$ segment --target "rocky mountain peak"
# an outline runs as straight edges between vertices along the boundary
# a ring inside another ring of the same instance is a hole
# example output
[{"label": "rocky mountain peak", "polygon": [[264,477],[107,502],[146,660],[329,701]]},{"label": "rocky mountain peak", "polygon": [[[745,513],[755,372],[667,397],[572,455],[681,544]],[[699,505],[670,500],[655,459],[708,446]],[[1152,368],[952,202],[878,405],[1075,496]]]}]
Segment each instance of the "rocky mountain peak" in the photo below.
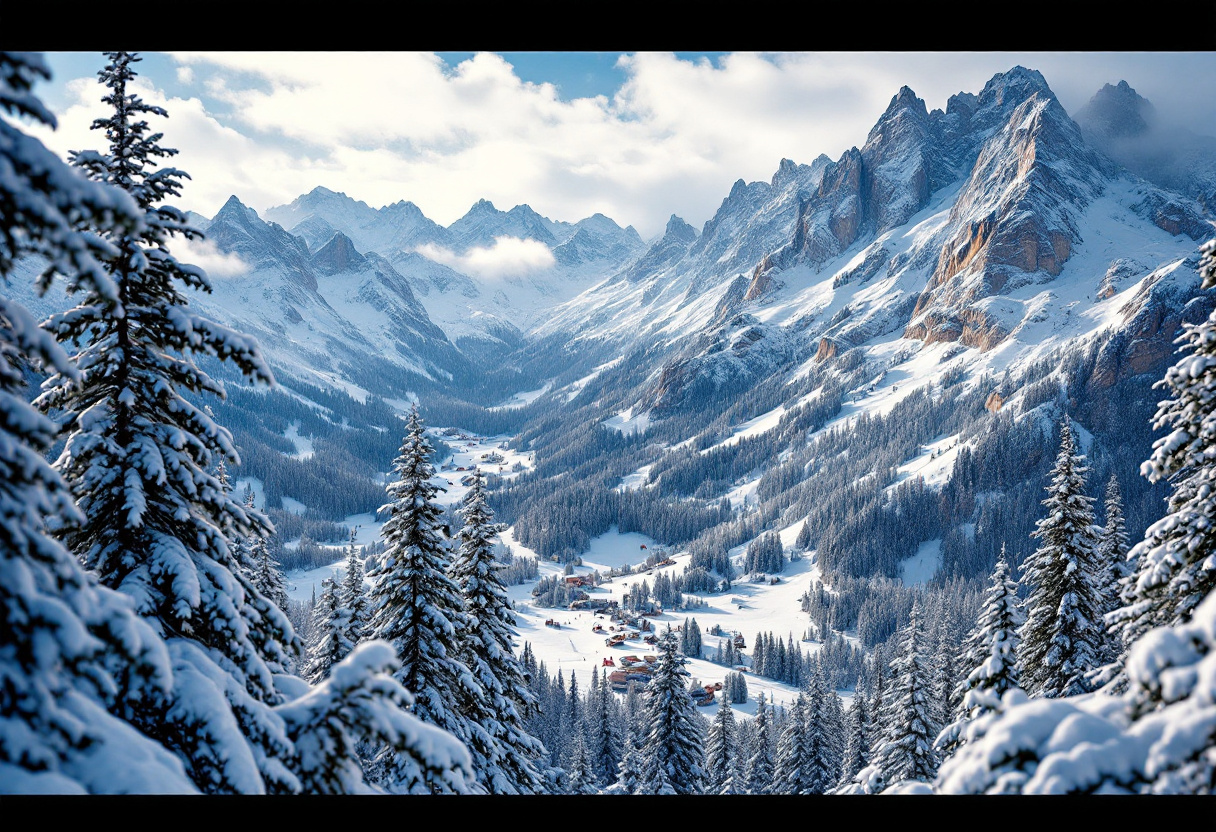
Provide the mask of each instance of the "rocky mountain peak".
[{"label": "rocky mountain peak", "polygon": [[667,239],[689,243],[696,239],[697,233],[693,227],[677,215],[672,214],[667,223],[663,237],[666,241]]},{"label": "rocky mountain peak", "polygon": [[260,220],[256,211],[243,204],[236,195],[231,195],[221,208],[211,220],[212,224],[222,221],[235,221],[243,223],[251,219]]},{"label": "rocky mountain peak", "polygon": [[1121,81],[1116,85],[1105,84],[1077,113],[1075,119],[1086,133],[1096,133],[1107,139],[1115,139],[1141,135],[1147,132],[1155,118],[1155,109],[1151,103],[1142,97],[1125,81]]},{"label": "rocky mountain peak", "polygon": [[361,271],[367,264],[367,260],[357,250],[351,239],[339,231],[323,246],[312,257],[313,265],[325,274],[333,274],[343,272]]}]

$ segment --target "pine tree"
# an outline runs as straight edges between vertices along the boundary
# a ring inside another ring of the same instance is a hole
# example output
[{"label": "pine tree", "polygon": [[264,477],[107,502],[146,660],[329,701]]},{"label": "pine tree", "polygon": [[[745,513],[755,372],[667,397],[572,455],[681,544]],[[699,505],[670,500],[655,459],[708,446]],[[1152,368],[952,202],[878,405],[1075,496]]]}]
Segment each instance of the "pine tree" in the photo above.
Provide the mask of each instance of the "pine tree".
[{"label": "pine tree", "polygon": [[773,793],[797,795],[809,793],[809,762],[807,758],[807,698],[804,692],[800,692],[793,707],[789,712],[779,736],[775,764],[775,780]]},{"label": "pine tree", "polygon": [[584,733],[576,730],[570,743],[569,762],[566,768],[568,773],[567,786],[567,793],[579,795],[595,794],[599,791],[597,778],[592,766],[591,756],[588,750]]},{"label": "pine tree", "polygon": [[704,779],[702,764],[704,757],[700,719],[685,686],[684,658],[678,652],[678,635],[669,627],[659,639],[657,666],[646,689],[646,732],[643,746],[645,787],[648,793],[700,794]]},{"label": "pine tree", "polygon": [[503,529],[494,519],[485,497],[484,478],[478,468],[461,510],[463,525],[459,534],[460,544],[450,573],[460,591],[467,623],[460,634],[459,658],[466,664],[484,693],[484,713],[478,722],[491,734],[495,747],[495,756],[491,766],[482,773],[484,786],[491,794],[532,794],[541,789],[542,779],[534,764],[545,752],[543,745],[526,730],[515,702],[530,697],[519,661],[514,654],[512,644],[515,620],[500,573],[504,566],[495,560],[493,538]]},{"label": "pine tree", "polygon": [[737,794],[736,778],[737,753],[736,738],[736,725],[730,701],[723,691],[719,699],[719,708],[710,726],[706,742],[705,770],[706,774],[705,794]]},{"label": "pine tree", "polygon": [[774,764],[770,749],[770,716],[763,691],[757,701],[756,715],[753,721],[753,739],[743,778],[745,794],[771,794],[774,780]]},{"label": "pine tree", "polygon": [[423,723],[408,712],[413,698],[391,675],[397,664],[393,648],[385,642],[375,641],[360,645],[331,669],[327,677],[308,693],[279,707],[276,712],[282,718],[296,758],[293,767],[301,782],[301,791],[310,794],[342,794],[375,793],[360,763],[359,747],[366,744],[393,749],[399,776],[410,782],[440,783],[442,792],[467,793],[473,789],[471,762],[467,749],[449,733]]},{"label": "pine tree", "polygon": [[925,649],[921,607],[918,599],[913,605],[910,621],[901,634],[899,653],[891,663],[890,689],[884,695],[883,732],[881,742],[874,751],[873,764],[878,766],[888,787],[904,781],[930,782],[936,773],[938,762],[933,746],[939,728],[932,721],[932,687],[930,661]]},{"label": "pine tree", "polygon": [[357,527],[352,528],[348,547],[345,573],[342,582],[339,603],[349,611],[347,638],[353,645],[357,645],[369,637],[371,611],[364,580],[363,562],[356,544]]},{"label": "pine tree", "polygon": [[869,765],[871,748],[870,716],[865,692],[859,678],[847,716],[847,732],[845,748],[842,756],[841,777],[837,785],[841,787],[853,782],[860,771]]},{"label": "pine tree", "polygon": [[[270,533],[269,521],[234,502],[209,470],[219,458],[238,461],[229,432],[182,394],[224,396],[224,388],[195,365],[195,355],[227,361],[250,381],[272,384],[274,379],[253,341],[191,312],[182,289],[210,290],[204,273],[176,262],[168,248],[172,237],[198,237],[181,212],[160,203],[180,193],[182,170],[156,167],[177,151],[162,147],[144,117],[166,113],[129,92],[137,56],[114,51],[99,76],[110,91],[103,99],[113,114],[93,123],[110,142],[106,153],[76,152],[72,161],[94,180],[126,190],[143,214],[139,231],[110,231],[106,238],[114,253],[104,260],[112,283],[70,283],[77,307],[52,317],[45,326],[61,341],[73,345],[80,378],[61,373],[48,380],[36,404],[63,421],[69,434],[57,464],[84,515],[83,523],[62,530],[65,543],[105,585],[125,592],[168,642],[178,684],[169,698],[132,704],[132,714],[145,730],[179,753],[195,781],[208,791],[295,791],[299,783],[278,760],[291,757],[280,720],[270,709],[284,698],[275,685],[275,674],[288,672],[304,648],[283,612],[257,591],[233,556],[230,542],[255,532]],[[208,728],[218,696],[239,732]],[[242,747],[229,741],[243,735],[248,744]],[[192,674],[209,681],[190,685]]]},{"label": "pine tree", "polygon": [[830,790],[839,779],[840,759],[843,749],[837,735],[841,728],[841,714],[836,707],[838,698],[831,688],[822,665],[817,662],[807,687],[806,724],[804,735],[805,772],[802,784],[804,794],[823,794]]},{"label": "pine tree", "polygon": [[805,552],[810,549],[811,539],[811,531],[808,518],[803,524],[799,532],[795,542],[795,547],[798,551]]},{"label": "pine tree", "polygon": [[[458,587],[448,575],[449,557],[447,545],[439,529],[442,510],[434,500],[440,488],[431,482],[435,472],[430,460],[433,450],[415,406],[408,417],[406,435],[393,467],[396,479],[385,488],[391,501],[380,509],[390,514],[382,529],[386,548],[370,575],[374,585],[371,595],[373,637],[389,641],[396,648],[400,664],[393,676],[414,696],[413,714],[422,721],[450,732],[470,747],[475,774],[479,782],[493,754],[493,740],[488,731],[473,720],[483,712],[484,690],[459,658],[459,634],[469,629]],[[379,759],[385,787],[394,792],[443,792],[446,785],[436,781],[415,782],[396,754],[387,750]]]},{"label": "pine tree", "polygon": [[[252,582],[259,593],[281,610],[286,610],[288,602],[286,587],[286,581],[281,569],[281,564],[275,559],[270,546],[271,538],[255,532],[248,540],[249,557],[253,564]],[[252,510],[252,501],[247,506]]]},{"label": "pine tree", "polygon": [[586,718],[588,725],[588,747],[597,781],[603,786],[609,786],[617,779],[622,753],[622,745],[616,701],[609,684],[608,676],[606,672],[599,680],[594,706],[587,709]]},{"label": "pine tree", "polygon": [[[56,436],[56,425],[26,403],[24,372],[39,367],[76,382],[79,373],[58,344],[39,328],[25,307],[0,293],[0,738],[0,792],[189,792],[194,790],[178,759],[130,725],[123,700],[166,696],[172,683],[169,655],[154,630],[134,613],[130,599],[99,584],[62,545],[45,531],[49,522],[76,524],[84,521],[60,475],[44,459]],[[56,121],[33,92],[34,83],[51,76],[40,54],[0,52],[0,171],[0,282],[9,283],[16,262],[35,256],[45,264],[44,285],[57,275],[68,275],[82,289],[113,294],[116,288],[101,262],[113,252],[105,238],[78,231],[81,222],[112,235],[138,230],[142,214],[125,192],[86,180],[18,126],[20,118],[54,129]],[[117,769],[111,762],[121,755],[122,766]]]},{"label": "pine tree", "polygon": [[958,685],[957,690],[963,699],[953,715],[953,720],[941,733],[936,742],[937,749],[944,754],[952,754],[964,740],[963,730],[966,724],[994,710],[1006,692],[1018,687],[1017,659],[1019,640],[1018,632],[1024,621],[1024,614],[1019,604],[1017,583],[1012,577],[1003,544],[996,566],[989,580],[989,588],[975,626],[966,639],[961,664],[968,674]]},{"label": "pine tree", "polygon": [[1061,429],[1061,443],[1045,500],[1046,516],[1037,522],[1033,536],[1041,540],[1039,548],[1023,563],[1023,582],[1028,592],[1025,600],[1026,620],[1019,632],[1018,672],[1023,687],[1031,697],[1059,697],[1087,691],[1086,674],[1097,667],[1103,632],[1099,622],[1100,607],[1096,589],[1092,499],[1085,494],[1085,459],[1076,449],[1069,421],[1066,417]]},{"label": "pine tree", "polygon": [[624,743],[625,750],[621,760],[617,780],[610,789],[611,793],[630,795],[639,794],[643,791],[645,760],[641,745],[643,738],[638,735],[635,725],[631,722],[627,722]]},{"label": "pine tree", "polygon": [[323,592],[313,610],[313,640],[309,647],[307,664],[304,675],[311,684],[318,684],[328,677],[332,668],[346,657],[356,645],[349,638],[350,610],[340,604],[334,580],[327,578],[322,581]]}]

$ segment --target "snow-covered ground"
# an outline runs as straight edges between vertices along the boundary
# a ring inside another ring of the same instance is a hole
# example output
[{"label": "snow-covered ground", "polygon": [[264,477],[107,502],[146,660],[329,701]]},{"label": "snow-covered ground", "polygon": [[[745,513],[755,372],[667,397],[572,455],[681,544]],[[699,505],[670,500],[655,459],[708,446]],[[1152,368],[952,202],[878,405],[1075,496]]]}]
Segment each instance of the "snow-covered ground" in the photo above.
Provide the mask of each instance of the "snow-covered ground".
[{"label": "snow-covered ground", "polygon": [[[747,642],[746,657],[759,632],[771,632],[787,640],[802,640],[809,625],[799,600],[820,574],[810,558],[789,563],[777,584],[737,581],[729,592],[703,597],[704,606],[682,610],[667,610],[650,619],[654,627],[678,626],[695,618],[702,633],[704,656],[713,657],[721,638],[709,633],[716,624],[727,634],[739,631]],[[655,653],[654,648],[637,638],[614,648],[605,646],[606,633],[592,631],[596,623],[609,627],[608,616],[591,611],[534,607],[531,591],[535,582],[509,587],[508,595],[517,608],[517,650],[527,642],[552,675],[560,669],[568,685],[571,674],[577,677],[580,690],[587,690],[593,667],[607,673],[616,668],[602,666],[606,656],[618,661],[623,655]],[[682,573],[689,563],[688,554],[659,547],[654,539],[638,533],[622,533],[614,529],[593,539],[573,574],[584,575],[643,564],[651,553],[665,550],[676,563],[610,579],[588,593],[594,598],[621,600],[631,583],[644,580],[652,585],[660,572]],[[514,476],[513,465],[531,466],[531,455],[503,447],[506,437],[485,437],[457,429],[433,428],[430,432],[451,446],[453,454],[441,462],[435,482],[445,489],[438,497],[442,505],[460,503],[469,487],[461,482],[477,464],[506,477]],[[335,562],[313,569],[287,573],[288,595],[300,601],[320,593],[322,580],[344,574],[344,545],[333,545]],[[748,675],[749,702],[733,706],[740,715],[754,715],[758,693],[779,704],[791,704],[798,690],[788,685]],[[500,538],[514,556],[537,558],[540,576],[561,575],[562,565],[545,560],[516,540],[510,528]],[[383,522],[370,513],[345,518],[342,524],[358,528],[356,542],[363,546],[379,538]],[[721,681],[731,669],[704,659],[692,659],[687,666],[692,675],[706,684]],[[801,526],[795,525],[780,530],[781,539],[788,552]],[[649,469],[626,476],[623,487],[639,487]],[[503,462],[485,467],[484,456],[494,453],[503,456]],[[814,643],[802,642],[804,653],[817,649]],[[260,495],[261,482],[248,481]],[[741,556],[744,546],[732,551],[732,556]],[[560,627],[545,625],[552,618]]]},{"label": "snow-covered ground", "polygon": [[942,539],[938,538],[921,543],[916,553],[911,557],[903,561],[900,565],[900,575],[902,582],[906,585],[922,585],[928,582],[934,576],[941,564],[941,549]]},{"label": "snow-covered ground", "polygon": [[604,425],[627,435],[635,433],[644,433],[650,423],[650,411],[646,410],[635,414],[632,407],[603,421]]},{"label": "snow-covered ground", "polygon": [[[726,633],[742,632],[748,646],[743,652],[748,656],[758,633],[770,631],[789,642],[791,622],[799,622],[791,636],[801,641],[810,622],[800,610],[802,595],[820,575],[810,559],[789,563],[778,584],[736,582],[729,592],[702,597],[705,606],[684,610],[667,610],[649,619],[655,628],[676,627],[695,619],[702,634],[704,656],[713,657],[721,638],[709,633],[716,624]],[[640,639],[629,640],[620,646],[609,647],[604,643],[609,634],[592,630],[599,623],[607,629],[611,622],[606,614],[585,610],[574,611],[533,606],[530,583],[509,588],[509,596],[517,608],[519,646],[528,641],[538,660],[544,661],[550,675],[561,669],[567,685],[573,673],[581,690],[586,691],[594,667],[605,673],[618,668],[602,666],[606,656],[618,662],[622,656],[653,654],[655,649]],[[606,575],[612,567],[639,566],[657,547],[656,541],[639,533],[622,533],[614,529],[593,539],[574,575],[588,575],[597,570]],[[660,572],[682,573],[689,563],[688,554],[667,550],[676,564],[613,578],[588,592],[592,599],[620,600],[633,583],[644,580],[652,585]],[[738,713],[754,715],[758,693],[780,704],[792,704],[798,689],[769,679],[748,675],[749,702],[733,706]],[[731,669],[705,659],[690,659],[686,669],[705,684],[721,681]],[[517,542],[508,530],[502,540],[516,556],[536,556]],[[561,575],[561,565],[540,560],[540,576]],[[804,654],[818,649],[814,643],[802,642]],[[782,538],[798,534],[794,526]],[[545,625],[552,618],[560,627]]]}]

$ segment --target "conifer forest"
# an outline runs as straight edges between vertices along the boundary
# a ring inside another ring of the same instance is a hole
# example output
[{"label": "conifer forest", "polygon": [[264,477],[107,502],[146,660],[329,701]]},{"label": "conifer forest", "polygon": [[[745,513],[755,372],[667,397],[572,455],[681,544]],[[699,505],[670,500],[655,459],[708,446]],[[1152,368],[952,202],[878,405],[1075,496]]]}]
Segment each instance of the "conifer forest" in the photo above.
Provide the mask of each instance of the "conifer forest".
[{"label": "conifer forest", "polygon": [[[1151,106],[1124,82],[1067,111],[1040,72],[1017,65],[934,110],[905,85],[857,147],[804,165],[783,158],[771,181],[737,182],[700,230],[675,215],[647,236],[600,213],[572,223],[482,201],[445,227],[405,200],[376,209],[326,187],[260,212],[233,195],[211,218],[186,208],[209,185],[177,144],[201,117],[148,83],[137,52],[98,53],[88,144],[64,154],[49,139],[75,117],[48,104],[53,64],[43,52],[0,52],[0,794],[651,796],[1025,794],[1211,795],[1216,789],[1216,222],[1216,138],[1190,134],[1150,146]],[[489,274],[491,252],[516,257],[518,272]]]}]

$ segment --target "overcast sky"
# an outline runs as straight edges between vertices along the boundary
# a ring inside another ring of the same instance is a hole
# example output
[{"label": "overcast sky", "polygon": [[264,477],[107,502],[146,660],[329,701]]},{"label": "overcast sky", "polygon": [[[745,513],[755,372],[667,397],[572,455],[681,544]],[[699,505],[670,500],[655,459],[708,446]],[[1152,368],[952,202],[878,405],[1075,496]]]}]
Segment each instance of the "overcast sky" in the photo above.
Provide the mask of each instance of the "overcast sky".
[{"label": "overcast sky", "polygon": [[[432,220],[448,226],[484,197],[503,210],[525,203],[551,219],[573,222],[599,211],[648,238],[659,233],[673,212],[698,228],[711,217],[736,180],[769,180],[783,157],[807,164],[822,152],[834,160],[865,137],[902,84],[911,87],[930,109],[945,107],[949,95],[962,91],[977,93],[992,76],[1018,64],[1041,71],[1066,110],[1073,114],[1104,85],[1124,80],[1155,105],[1161,122],[1216,136],[1216,53],[1208,52],[633,53],[186,52],[146,54],[136,67],[141,95],[168,110],[169,119],[153,118],[165,145],[181,150],[174,163],[191,175],[180,205],[211,217],[231,194],[261,213],[322,185],[378,207],[401,200],[413,201]],[[97,53],[48,53],[55,78],[38,91],[61,120],[57,132],[40,136],[57,150],[100,148],[101,133],[87,129],[92,120],[106,114],[95,75],[105,59]]]}]

